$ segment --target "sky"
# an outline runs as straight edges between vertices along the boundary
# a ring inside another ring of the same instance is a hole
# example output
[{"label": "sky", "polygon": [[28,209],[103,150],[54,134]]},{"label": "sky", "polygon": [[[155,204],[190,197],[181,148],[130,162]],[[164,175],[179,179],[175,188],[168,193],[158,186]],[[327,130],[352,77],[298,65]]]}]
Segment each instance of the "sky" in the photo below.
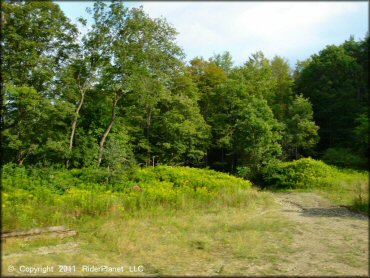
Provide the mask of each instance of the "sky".
[{"label": "sky", "polygon": [[[226,51],[230,52],[236,65],[241,65],[247,61],[251,54],[261,51],[270,59],[277,55],[286,58],[293,67],[298,60],[304,60],[331,44],[339,45],[352,35],[357,39],[363,39],[368,31],[368,2],[346,2],[342,1],[334,2],[271,2],[263,1],[257,2],[243,1],[215,2],[197,1],[159,2],[149,1],[147,2],[126,2],[127,7],[137,7],[141,5],[151,18],[163,17],[178,30],[177,42],[185,52],[187,61],[197,56],[207,59],[216,54]],[[68,17],[75,23],[77,17],[82,16],[87,17],[86,7],[92,7],[93,1],[83,1],[57,2]]]}]

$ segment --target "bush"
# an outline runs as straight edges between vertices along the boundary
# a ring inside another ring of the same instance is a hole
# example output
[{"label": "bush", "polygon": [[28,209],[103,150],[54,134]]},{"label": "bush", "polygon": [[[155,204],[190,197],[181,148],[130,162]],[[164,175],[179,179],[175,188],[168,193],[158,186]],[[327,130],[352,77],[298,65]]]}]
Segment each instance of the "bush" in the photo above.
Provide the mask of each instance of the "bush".
[{"label": "bush", "polygon": [[251,188],[251,182],[228,174],[219,172],[212,170],[201,169],[186,167],[156,166],[158,167],[150,167],[139,170],[133,178],[139,183],[149,183],[153,181],[172,182],[174,188],[181,187],[188,187],[196,190],[200,188],[205,188],[210,191],[217,191],[231,189],[247,189]]},{"label": "bush", "polygon": [[310,158],[304,158],[291,162],[286,162],[274,161],[264,168],[262,175],[265,185],[273,188],[280,189],[312,188],[325,185],[328,178],[335,176],[339,174],[339,170],[334,167],[325,164],[324,162],[315,160]]}]

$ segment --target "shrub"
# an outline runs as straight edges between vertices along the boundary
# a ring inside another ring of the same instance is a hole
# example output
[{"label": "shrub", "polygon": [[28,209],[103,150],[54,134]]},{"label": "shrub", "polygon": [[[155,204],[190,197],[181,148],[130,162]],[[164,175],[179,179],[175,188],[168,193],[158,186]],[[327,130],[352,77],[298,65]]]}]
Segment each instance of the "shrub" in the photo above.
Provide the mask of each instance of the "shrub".
[{"label": "shrub", "polygon": [[339,170],[334,167],[325,164],[324,162],[315,160],[310,158],[304,158],[290,162],[286,162],[274,161],[263,169],[263,179],[266,186],[272,187],[278,189],[308,188],[321,186],[325,184],[325,180],[339,174]]},{"label": "shrub", "polygon": [[134,177],[135,180],[140,183],[142,182],[146,183],[154,181],[164,181],[173,183],[174,188],[186,186],[195,190],[201,188],[205,188],[210,191],[220,191],[233,188],[236,189],[247,189],[251,188],[251,182],[225,173],[217,172],[213,170],[201,169],[186,167],[156,166],[158,167],[149,167],[138,171]]}]

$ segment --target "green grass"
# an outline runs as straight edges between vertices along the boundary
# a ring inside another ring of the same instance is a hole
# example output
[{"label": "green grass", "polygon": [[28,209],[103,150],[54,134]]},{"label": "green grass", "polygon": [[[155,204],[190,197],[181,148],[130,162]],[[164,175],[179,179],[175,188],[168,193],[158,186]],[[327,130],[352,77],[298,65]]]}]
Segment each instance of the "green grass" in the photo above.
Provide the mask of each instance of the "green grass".
[{"label": "green grass", "polygon": [[324,186],[320,188],[315,188],[313,191],[327,198],[337,205],[341,205],[346,206],[351,209],[355,211],[361,212],[369,215],[369,179],[367,174],[363,173],[349,173],[346,180],[344,178],[336,180],[336,186],[328,187],[329,186]]},{"label": "green grass", "polygon": [[328,165],[321,161],[314,160],[310,158],[306,158],[290,162],[279,162],[269,165],[264,171],[264,181],[268,188],[274,190],[287,190],[311,192],[315,192],[329,199],[338,205],[343,205],[360,212],[369,214],[369,173],[365,171],[358,171],[347,169],[343,169]]},{"label": "green grass", "polygon": [[[3,261],[4,265],[41,265],[73,264],[79,268],[85,264],[117,266],[144,265],[144,274],[171,275],[244,275],[252,265],[263,266],[268,263],[273,265],[287,254],[291,240],[290,236],[292,224],[288,221],[279,217],[274,210],[274,204],[269,193],[258,193],[250,191],[254,202],[247,206],[239,208],[222,205],[218,207],[183,210],[170,210],[164,209],[154,214],[150,212],[142,212],[140,216],[126,218],[110,216],[102,217],[86,217],[80,222],[75,222],[68,227],[80,232],[76,238],[50,240],[39,240],[26,242],[17,240],[7,242],[4,246],[3,255],[24,252],[21,257],[6,257]],[[64,253],[58,254],[41,255],[34,252],[41,246],[63,244],[71,241],[79,243],[79,251],[73,254]],[[264,217],[259,217],[260,213],[264,213]],[[80,270],[77,274],[83,274]]]},{"label": "green grass", "polygon": [[[181,167],[166,167],[162,166],[137,170],[129,175],[110,176],[107,183],[106,173],[91,169],[67,171],[62,169],[30,169],[11,167],[5,168],[4,174],[3,209],[2,225],[4,230],[59,225],[63,225],[78,232],[77,237],[62,239],[8,240],[3,247],[3,264],[5,272],[9,265],[56,265],[60,264],[75,265],[80,269],[83,264],[118,266],[143,265],[145,270],[143,274],[192,275],[200,274],[207,275],[241,275],[248,272],[251,265],[263,265],[267,262],[273,266],[289,248],[292,224],[278,215],[272,194],[253,190],[249,181],[213,171]],[[75,252],[44,254],[38,254],[38,249],[44,246],[57,246],[65,243],[79,243]],[[132,186],[138,183],[143,191],[133,191]],[[256,273],[252,268],[249,273]],[[80,271],[77,274],[87,274]]]}]

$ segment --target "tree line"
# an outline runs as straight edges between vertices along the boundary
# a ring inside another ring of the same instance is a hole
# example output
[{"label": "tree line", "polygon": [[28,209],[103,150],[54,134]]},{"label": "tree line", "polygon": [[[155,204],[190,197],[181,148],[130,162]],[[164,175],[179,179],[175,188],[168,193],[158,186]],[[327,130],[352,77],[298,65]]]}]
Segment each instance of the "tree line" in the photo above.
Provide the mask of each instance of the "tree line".
[{"label": "tree line", "polygon": [[242,66],[234,66],[230,52],[219,53],[208,59],[196,56],[187,64],[183,50],[176,43],[176,31],[164,18],[152,19],[140,8],[127,8],[120,2],[96,2],[90,11],[93,21],[90,26],[85,19],[79,18],[79,28],[66,17],[57,4],[50,1],[2,2],[2,54],[3,102],[2,115],[4,120],[2,154],[4,163],[15,163],[19,165],[62,165],[68,168],[95,166],[117,168],[162,164],[206,167],[238,174],[250,178],[257,178],[261,168],[273,160],[292,160],[305,156],[322,157],[341,166],[366,167],[368,152],[368,121],[369,93],[367,80],[368,74],[368,35],[364,40],[356,41],[352,38],[338,46],[329,46],[305,61],[298,62],[294,70],[284,58],[277,56],[269,60],[261,52],[253,53]]}]

